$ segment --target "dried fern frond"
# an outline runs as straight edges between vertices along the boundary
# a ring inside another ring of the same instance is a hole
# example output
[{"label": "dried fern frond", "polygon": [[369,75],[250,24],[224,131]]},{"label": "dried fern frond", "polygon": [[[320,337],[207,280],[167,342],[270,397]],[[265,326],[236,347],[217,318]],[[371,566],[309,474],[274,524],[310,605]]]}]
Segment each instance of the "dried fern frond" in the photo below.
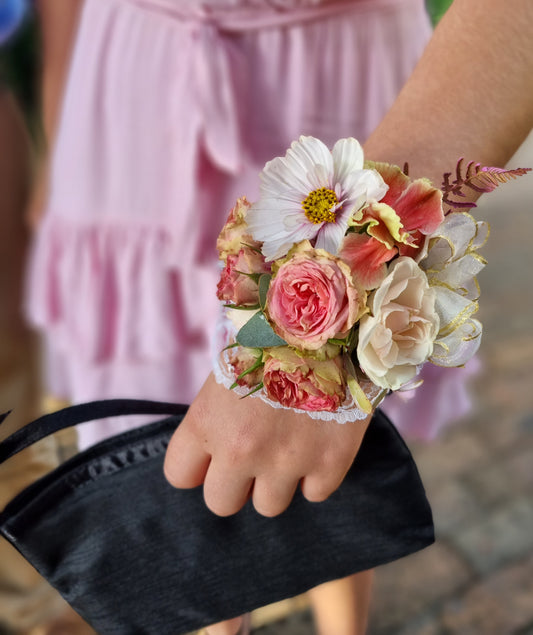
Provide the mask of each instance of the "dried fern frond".
[{"label": "dried fern frond", "polygon": [[456,168],[456,177],[454,181],[450,181],[451,173],[444,174],[442,187],[443,197],[443,202],[453,208],[458,209],[469,209],[477,206],[472,202],[452,200],[450,196],[461,198],[466,198],[465,188],[481,193],[485,193],[490,192],[500,185],[525,174],[531,170],[530,168],[520,168],[508,170],[502,168],[481,166],[481,164],[472,161],[468,163],[465,173],[463,177],[462,157],[458,162]]}]

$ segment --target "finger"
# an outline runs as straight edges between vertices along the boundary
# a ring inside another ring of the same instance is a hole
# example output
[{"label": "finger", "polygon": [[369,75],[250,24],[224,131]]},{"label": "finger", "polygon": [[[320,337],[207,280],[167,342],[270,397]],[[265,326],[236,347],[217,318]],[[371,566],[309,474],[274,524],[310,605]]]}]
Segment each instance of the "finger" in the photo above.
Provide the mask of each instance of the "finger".
[{"label": "finger", "polygon": [[214,624],[206,628],[207,635],[235,635],[238,633],[243,621],[243,617],[235,618]]},{"label": "finger", "polygon": [[[358,451],[368,424],[363,427],[347,428],[337,425],[337,437],[329,440],[335,441],[322,449],[320,458],[316,462],[314,469],[305,475],[301,482],[301,490],[305,498],[311,502],[321,502],[327,499],[340,486],[351,466]],[[343,434],[347,433],[347,439]]]},{"label": "finger", "polygon": [[268,517],[273,517],[278,515],[287,509],[292,500],[299,483],[299,478],[295,478],[268,475],[270,476],[257,477],[254,483],[252,496],[255,509],[262,515]]},{"label": "finger", "polygon": [[204,499],[207,506],[212,512],[220,516],[228,516],[238,512],[249,499],[255,477],[244,474],[240,474],[223,464],[211,460],[204,482]]},{"label": "finger", "polygon": [[304,497],[311,502],[321,502],[326,500],[341,484],[344,478],[345,474],[343,471],[341,474],[331,475],[330,474],[316,473],[304,477],[301,482],[301,490]]},{"label": "finger", "polygon": [[164,474],[170,484],[177,488],[195,488],[203,483],[210,464],[211,457],[199,443],[194,435],[185,426],[179,426],[170,440],[167,450],[164,463]]}]

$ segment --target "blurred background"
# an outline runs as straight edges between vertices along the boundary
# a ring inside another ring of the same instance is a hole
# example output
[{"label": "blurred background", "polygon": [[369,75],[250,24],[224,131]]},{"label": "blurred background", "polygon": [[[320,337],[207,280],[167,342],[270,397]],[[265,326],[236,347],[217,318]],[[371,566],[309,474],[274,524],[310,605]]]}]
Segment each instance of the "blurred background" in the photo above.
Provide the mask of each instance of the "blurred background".
[{"label": "blurred background", "polygon": [[[437,537],[435,545],[419,554],[378,569],[369,635],[432,635],[452,633],[467,635],[533,635],[533,297],[531,290],[530,246],[533,235],[533,174],[529,175],[481,200],[475,215],[491,223],[491,237],[482,252],[490,264],[479,277],[482,290],[480,317],[485,329],[480,356],[483,367],[473,382],[473,410],[468,416],[447,429],[431,444],[408,442],[414,454],[434,512]],[[40,39],[38,25],[29,11],[12,34],[10,24],[17,22],[17,6],[25,4],[0,0],[0,74],[3,98],[9,100],[7,121],[0,143],[17,127],[28,167],[22,183],[12,182],[13,195],[24,201],[28,196],[33,166],[42,147],[38,87]],[[19,310],[24,263],[12,254],[17,239],[24,245],[28,237],[22,219],[16,225],[3,214],[7,192],[2,191],[0,226],[0,316],[4,335],[0,336],[0,378],[13,375],[13,366],[21,362],[10,353],[14,332],[25,342],[34,337],[23,323],[14,327],[14,320],[22,320]],[[296,598],[253,615],[254,632],[264,635],[306,635],[313,632],[311,616],[305,598]],[[31,375],[24,388],[30,401],[40,392],[33,347],[24,358],[28,365],[20,371]],[[533,167],[533,135],[508,164],[513,167]],[[451,1],[428,2],[428,10],[436,23]],[[19,158],[5,153],[6,145],[0,146],[2,164],[11,165]],[[46,633],[78,633],[67,628]],[[6,592],[0,575],[0,593]],[[3,607],[0,601],[0,634]]]}]

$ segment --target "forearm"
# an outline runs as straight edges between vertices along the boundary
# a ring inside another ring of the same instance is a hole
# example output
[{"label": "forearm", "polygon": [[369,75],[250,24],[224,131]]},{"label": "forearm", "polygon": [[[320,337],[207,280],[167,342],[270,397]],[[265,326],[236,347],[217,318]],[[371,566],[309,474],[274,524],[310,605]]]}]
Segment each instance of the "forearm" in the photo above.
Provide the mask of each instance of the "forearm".
[{"label": "forearm", "polygon": [[46,145],[44,153],[37,165],[32,195],[27,211],[27,221],[30,228],[35,228],[40,221],[48,195],[49,164],[48,157],[49,148],[53,145],[60,114],[66,80],[70,64],[71,54],[76,34],[79,17],[84,0],[35,0],[41,24],[42,44],[41,94],[42,122]]},{"label": "forearm", "polygon": [[365,145],[365,153],[368,158],[392,162],[401,165],[408,160],[412,176],[427,176],[440,185],[443,170],[451,170],[459,157],[503,167],[533,126],[533,3],[529,0],[456,0],[441,22],[414,72],[389,112]]},{"label": "forearm", "polygon": [[65,82],[67,75],[80,12],[83,5],[83,0],[37,0],[37,7],[41,23],[42,37],[42,76],[41,81],[43,126],[48,145],[52,142],[54,138],[62,102]]}]

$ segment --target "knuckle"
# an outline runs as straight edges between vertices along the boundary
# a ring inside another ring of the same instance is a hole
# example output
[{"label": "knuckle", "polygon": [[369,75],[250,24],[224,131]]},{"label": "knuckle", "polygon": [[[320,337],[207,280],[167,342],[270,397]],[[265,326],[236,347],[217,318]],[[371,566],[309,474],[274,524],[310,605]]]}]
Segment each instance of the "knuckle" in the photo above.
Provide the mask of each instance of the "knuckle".
[{"label": "knuckle", "polygon": [[180,425],[181,428],[186,428],[193,434],[200,438],[201,436],[202,422],[209,421],[211,414],[206,404],[201,400],[195,400],[190,406],[184,419]]},{"label": "knuckle", "polygon": [[225,461],[226,461],[229,468],[234,468],[247,462],[249,457],[250,453],[248,449],[238,444],[230,444],[226,449]]},{"label": "knuckle", "polygon": [[[329,483],[334,483],[341,481],[353,462],[354,454],[351,447],[339,447],[325,449],[316,463],[313,472],[321,478]],[[331,490],[335,489],[332,485]]]},{"label": "knuckle", "polygon": [[246,464],[253,460],[260,453],[260,446],[255,438],[251,435],[245,433],[239,435],[235,438],[230,439],[226,448],[226,459],[229,465],[233,467],[239,465]]}]

